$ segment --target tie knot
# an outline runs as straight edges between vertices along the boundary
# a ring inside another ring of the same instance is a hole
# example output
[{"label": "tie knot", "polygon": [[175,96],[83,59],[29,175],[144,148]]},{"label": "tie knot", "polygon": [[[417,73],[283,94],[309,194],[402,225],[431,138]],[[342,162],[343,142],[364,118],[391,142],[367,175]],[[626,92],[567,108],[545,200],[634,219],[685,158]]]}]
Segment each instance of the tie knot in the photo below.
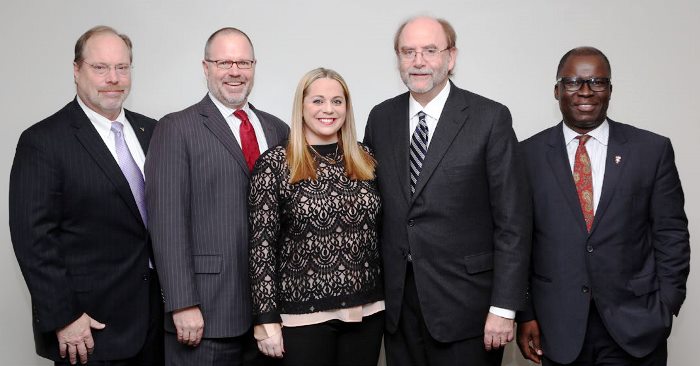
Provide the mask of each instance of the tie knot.
[{"label": "tie knot", "polygon": [[111,130],[115,133],[121,134],[123,131],[123,125],[122,123],[117,121],[113,121],[111,125]]},{"label": "tie knot", "polygon": [[233,115],[242,121],[248,121],[248,117],[247,113],[243,110],[240,109],[233,112]]},{"label": "tie knot", "polygon": [[418,112],[419,121],[420,120],[424,120],[426,115],[427,114],[422,111]]},{"label": "tie knot", "polygon": [[579,139],[579,146],[585,145],[586,143],[591,137],[590,135],[585,134],[583,135],[577,136],[576,139]]}]

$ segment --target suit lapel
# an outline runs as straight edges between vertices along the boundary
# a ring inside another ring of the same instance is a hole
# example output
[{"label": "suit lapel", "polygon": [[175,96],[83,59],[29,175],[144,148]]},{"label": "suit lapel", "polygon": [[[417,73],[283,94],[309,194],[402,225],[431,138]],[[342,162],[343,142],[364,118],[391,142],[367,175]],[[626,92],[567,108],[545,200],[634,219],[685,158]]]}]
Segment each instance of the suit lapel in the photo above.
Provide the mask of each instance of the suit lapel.
[{"label": "suit lapel", "polygon": [[145,156],[147,154],[150,138],[152,134],[152,127],[144,123],[142,119],[138,118],[131,112],[125,109],[125,115],[128,121],[131,125],[133,129]]},{"label": "suit lapel", "polygon": [[117,190],[119,194],[125,202],[134,216],[142,223],[142,218],[133,196],[131,189],[118,164],[93,125],[76,100],[74,100],[70,107],[71,118],[71,124],[75,130],[75,136],[81,144],[91,156]]},{"label": "suit lapel", "polygon": [[[429,144],[428,151],[416,184],[415,192],[411,200],[412,203],[420,193],[444,156],[454,139],[465,124],[469,117],[468,104],[463,91],[459,90],[456,86],[451,85],[451,90]],[[408,152],[406,152],[406,171],[408,176]]]},{"label": "suit lapel", "polygon": [[[249,103],[249,108],[253,111],[260,122],[264,133],[265,139],[269,148],[273,147],[271,144],[275,142],[280,141],[280,137],[277,132],[272,123],[268,122],[262,115],[253,105]],[[264,151],[260,151],[261,155]]]},{"label": "suit lapel", "polygon": [[609,119],[609,138],[606,156],[605,169],[601,195],[594,218],[593,225],[590,232],[593,233],[598,225],[611,201],[616,187],[620,179],[621,174],[624,169],[629,147],[626,145],[627,139],[619,128],[617,128],[617,123]]},{"label": "suit lapel", "polygon": [[406,93],[397,105],[392,114],[394,119],[390,122],[394,125],[389,128],[395,132],[391,134],[391,145],[395,147],[394,152],[394,165],[399,182],[399,188],[408,202],[411,198],[409,180],[409,122],[408,109],[409,94]]},{"label": "suit lapel", "polygon": [[588,235],[588,233],[582,211],[572,174],[567,152],[564,142],[563,129],[563,121],[551,130],[548,142],[550,148],[547,154],[548,162],[568,205],[572,212],[583,234]]},{"label": "suit lapel", "polygon": [[227,123],[219,110],[211,100],[207,94],[198,105],[200,114],[205,117],[203,123],[225,147],[238,163],[244,171],[247,176],[250,177],[250,172],[241,148]]}]

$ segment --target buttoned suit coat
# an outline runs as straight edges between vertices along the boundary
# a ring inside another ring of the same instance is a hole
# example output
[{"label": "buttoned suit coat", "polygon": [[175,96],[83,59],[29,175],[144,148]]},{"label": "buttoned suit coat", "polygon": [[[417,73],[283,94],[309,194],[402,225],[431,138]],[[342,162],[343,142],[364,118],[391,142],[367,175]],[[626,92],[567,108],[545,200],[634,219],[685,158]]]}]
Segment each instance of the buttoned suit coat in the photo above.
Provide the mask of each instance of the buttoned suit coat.
[{"label": "buttoned suit coat", "polygon": [[426,325],[432,337],[442,342],[450,342],[482,335],[489,306],[517,310],[524,306],[530,234],[530,212],[522,167],[517,152],[517,140],[511,126],[511,115],[505,106],[452,85],[448,98],[430,142],[426,157],[415,188],[415,194],[411,195],[409,185],[409,93],[405,93],[375,106],[369,114],[364,141],[374,151],[378,164],[376,172],[383,204],[383,212],[380,239],[385,273],[387,331],[396,332],[402,302],[408,252],[410,247],[417,291]]},{"label": "buttoned suit coat", "polygon": [[[238,337],[252,326],[252,313],[248,267],[248,221],[247,198],[250,173],[240,146],[218,108],[207,94],[200,102],[181,111],[167,115],[160,120],[154,134],[146,164],[146,186],[150,228],[154,244],[154,252],[161,281],[166,313],[198,304],[205,322],[204,338]],[[278,118],[250,106],[260,121],[269,147],[277,145],[288,136],[289,127]],[[175,332],[172,317],[169,313],[165,318],[166,330]]]},{"label": "buttoned suit coat", "polygon": [[[40,356],[59,361],[58,346],[55,331],[67,325],[84,313],[105,324],[107,328],[92,331],[96,347],[89,359],[94,361],[131,358],[144,346],[149,322],[149,303],[148,260],[150,252],[150,239],[127,181],[113,156],[75,98],[58,112],[24,131],[19,140],[10,177],[10,229],[16,256],[30,292],[36,351]],[[146,153],[156,120],[125,110],[125,114]]]},{"label": "buttoned suit coat", "polygon": [[689,271],[689,240],[682,188],[674,161],[674,154],[670,139],[609,119],[609,137],[602,190],[590,234],[586,228],[569,162],[561,123],[534,136],[521,143],[531,184],[534,210],[532,260],[530,282],[531,307],[517,316],[521,320],[537,319],[541,328],[542,346],[547,357],[559,363],[571,363],[580,352],[585,336],[591,296],[609,333],[625,351],[636,357],[641,357],[653,351],[669,335],[673,313],[677,315],[686,295],[686,282]]}]

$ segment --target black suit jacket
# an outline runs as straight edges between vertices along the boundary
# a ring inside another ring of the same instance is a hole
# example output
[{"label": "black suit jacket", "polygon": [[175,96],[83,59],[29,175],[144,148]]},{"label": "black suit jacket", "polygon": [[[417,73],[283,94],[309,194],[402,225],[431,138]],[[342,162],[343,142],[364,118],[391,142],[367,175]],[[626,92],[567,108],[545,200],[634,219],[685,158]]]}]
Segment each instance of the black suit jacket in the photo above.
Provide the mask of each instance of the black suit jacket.
[{"label": "black suit jacket", "polygon": [[514,310],[522,308],[525,299],[530,230],[530,210],[523,170],[517,152],[517,141],[511,126],[511,115],[505,106],[452,85],[450,93],[432,138],[413,197],[409,188],[409,119],[408,112],[409,92],[379,104],[371,111],[366,128],[365,141],[373,150],[378,161],[377,176],[383,203],[381,242],[385,277],[387,331],[396,332],[402,301],[408,249],[412,254],[416,285],[427,328],[435,339],[446,342],[482,335],[486,317],[491,305]]},{"label": "black suit jacket", "polygon": [[[135,355],[144,344],[148,323],[149,296],[148,267],[150,240],[127,181],[116,161],[75,99],[58,112],[24,131],[19,140],[10,178],[10,230],[15,253],[30,292],[36,348],[38,355],[55,360],[59,359],[55,331],[74,321],[83,313],[105,324],[105,330],[92,330],[96,346],[91,360],[123,359]],[[145,153],[155,124],[154,120],[126,110],[126,117],[131,124]]]},{"label": "black suit jacket", "polygon": [[627,352],[640,358],[656,348],[670,333],[672,314],[677,314],[685,298],[687,277],[689,272],[689,237],[682,189],[674,161],[674,153],[669,139],[634,127],[609,120],[609,138],[602,192],[590,234],[586,230],[566,150],[561,123],[538,134],[521,143],[531,184],[534,210],[533,227],[533,245],[530,292],[532,303],[529,310],[519,315],[519,320],[537,319],[541,328],[543,349],[548,358],[560,363],[570,363],[579,354],[584,339],[591,296],[611,336]]}]

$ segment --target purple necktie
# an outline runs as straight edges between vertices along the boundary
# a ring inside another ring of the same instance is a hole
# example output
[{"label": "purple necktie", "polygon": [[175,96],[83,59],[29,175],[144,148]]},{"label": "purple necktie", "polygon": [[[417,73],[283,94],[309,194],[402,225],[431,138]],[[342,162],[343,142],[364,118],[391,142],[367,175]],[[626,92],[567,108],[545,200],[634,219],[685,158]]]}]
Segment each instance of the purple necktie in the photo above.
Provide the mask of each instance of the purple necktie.
[{"label": "purple necktie", "polygon": [[132,193],[142,218],[145,226],[147,223],[147,214],[145,200],[144,178],[129,149],[126,143],[123,132],[123,124],[115,121],[112,124],[111,130],[114,134],[115,145],[118,163],[123,173],[129,184]]}]

